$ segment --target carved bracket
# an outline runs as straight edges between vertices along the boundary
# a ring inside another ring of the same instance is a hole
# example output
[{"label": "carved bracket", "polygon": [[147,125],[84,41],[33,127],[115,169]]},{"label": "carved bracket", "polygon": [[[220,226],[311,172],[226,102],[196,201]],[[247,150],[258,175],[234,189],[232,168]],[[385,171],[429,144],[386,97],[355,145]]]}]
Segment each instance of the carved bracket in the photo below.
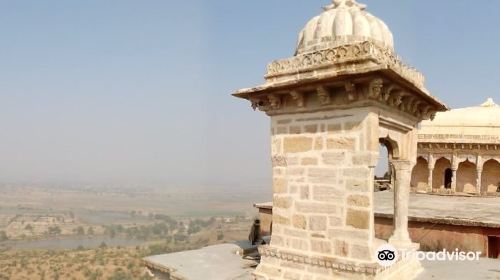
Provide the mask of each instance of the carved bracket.
[{"label": "carved bracket", "polygon": [[304,94],[297,91],[291,91],[290,94],[292,98],[292,99],[296,101],[297,107],[302,108],[306,107],[305,106],[305,99]]}]

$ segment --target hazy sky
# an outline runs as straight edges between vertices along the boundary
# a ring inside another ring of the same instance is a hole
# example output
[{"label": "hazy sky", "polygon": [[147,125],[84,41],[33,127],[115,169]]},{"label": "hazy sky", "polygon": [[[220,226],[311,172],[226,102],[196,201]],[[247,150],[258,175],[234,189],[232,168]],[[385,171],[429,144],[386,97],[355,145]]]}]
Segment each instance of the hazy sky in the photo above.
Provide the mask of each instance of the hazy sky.
[{"label": "hazy sky", "polygon": [[[210,187],[219,185],[233,187],[270,187],[269,120],[263,113],[253,112],[247,102],[231,97],[230,93],[239,88],[252,86],[262,82],[266,64],[273,59],[287,57],[293,54],[298,33],[308,20],[319,13],[328,0],[204,0],[183,1],[165,0],[118,0],[56,1],[0,0],[0,182],[15,182],[57,184],[82,183],[102,185],[158,185],[168,187]],[[385,21],[394,33],[396,49],[405,61],[421,70],[427,77],[427,84],[432,93],[453,107],[479,104],[489,96],[500,98],[498,85],[500,54],[499,19],[500,1],[440,0],[413,1],[367,0],[368,10]]]}]

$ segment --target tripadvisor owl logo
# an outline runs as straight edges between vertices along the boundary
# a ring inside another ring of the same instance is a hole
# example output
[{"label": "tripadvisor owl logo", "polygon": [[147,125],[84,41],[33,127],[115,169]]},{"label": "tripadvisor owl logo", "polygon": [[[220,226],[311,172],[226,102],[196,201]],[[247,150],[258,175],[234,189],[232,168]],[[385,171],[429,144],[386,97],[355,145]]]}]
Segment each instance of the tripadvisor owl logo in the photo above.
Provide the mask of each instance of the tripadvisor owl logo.
[{"label": "tripadvisor owl logo", "polygon": [[398,259],[397,250],[392,246],[388,244],[385,244],[381,246],[376,250],[376,256],[375,256],[377,263],[384,267],[388,267],[391,266],[396,263],[397,259]]}]

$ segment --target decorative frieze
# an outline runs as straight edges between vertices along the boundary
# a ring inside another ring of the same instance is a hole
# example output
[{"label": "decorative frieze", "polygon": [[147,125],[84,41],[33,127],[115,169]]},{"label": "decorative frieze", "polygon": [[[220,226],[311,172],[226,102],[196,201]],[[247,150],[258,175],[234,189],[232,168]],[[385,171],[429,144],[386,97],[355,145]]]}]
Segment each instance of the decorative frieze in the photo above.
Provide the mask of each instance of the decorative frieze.
[{"label": "decorative frieze", "polygon": [[275,248],[266,245],[258,247],[259,252],[262,257],[277,259],[278,260],[292,262],[297,264],[301,264],[330,269],[339,272],[359,273],[373,276],[382,271],[383,271],[383,268],[375,263],[350,262],[347,260],[340,260],[335,258],[321,257],[311,257],[307,255]]},{"label": "decorative frieze", "polygon": [[368,41],[366,42],[340,46],[317,51],[300,55],[286,59],[273,61],[268,65],[266,78],[271,78],[277,76],[310,71],[316,68],[327,66],[334,64],[340,64],[352,62],[357,62],[365,60],[373,61],[378,64],[385,64],[389,68],[410,81],[417,86],[424,89],[425,77],[415,69],[403,63],[401,59],[389,48],[383,47],[373,42]]},{"label": "decorative frieze", "polygon": [[464,143],[473,141],[475,143],[487,142],[488,143],[496,143],[500,144],[500,136],[496,135],[475,135],[453,134],[419,134],[418,139],[423,142],[426,140],[429,140],[426,142],[435,142],[433,140],[444,142],[448,141],[450,143]]},{"label": "decorative frieze", "polygon": [[452,142],[448,143],[438,142],[440,143],[432,142],[422,142],[422,141],[418,143],[418,149],[423,152],[427,151],[435,153],[441,151],[456,151],[454,150],[461,151],[479,151],[487,153],[489,151],[500,151],[500,144],[492,144],[470,143],[454,143]]}]

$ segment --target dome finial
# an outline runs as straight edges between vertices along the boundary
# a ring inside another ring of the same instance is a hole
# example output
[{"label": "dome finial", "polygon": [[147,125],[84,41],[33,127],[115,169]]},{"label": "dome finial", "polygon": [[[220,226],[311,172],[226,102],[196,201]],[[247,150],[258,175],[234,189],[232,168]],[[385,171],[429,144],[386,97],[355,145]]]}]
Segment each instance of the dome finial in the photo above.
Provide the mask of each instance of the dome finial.
[{"label": "dome finial", "polygon": [[356,0],[332,0],[333,3],[323,8],[326,10],[328,10],[340,7],[354,7],[364,10],[366,9],[366,5],[357,3]]},{"label": "dome finial", "polygon": [[486,102],[480,105],[482,107],[494,107],[498,106],[494,101],[492,98],[488,98]]}]

